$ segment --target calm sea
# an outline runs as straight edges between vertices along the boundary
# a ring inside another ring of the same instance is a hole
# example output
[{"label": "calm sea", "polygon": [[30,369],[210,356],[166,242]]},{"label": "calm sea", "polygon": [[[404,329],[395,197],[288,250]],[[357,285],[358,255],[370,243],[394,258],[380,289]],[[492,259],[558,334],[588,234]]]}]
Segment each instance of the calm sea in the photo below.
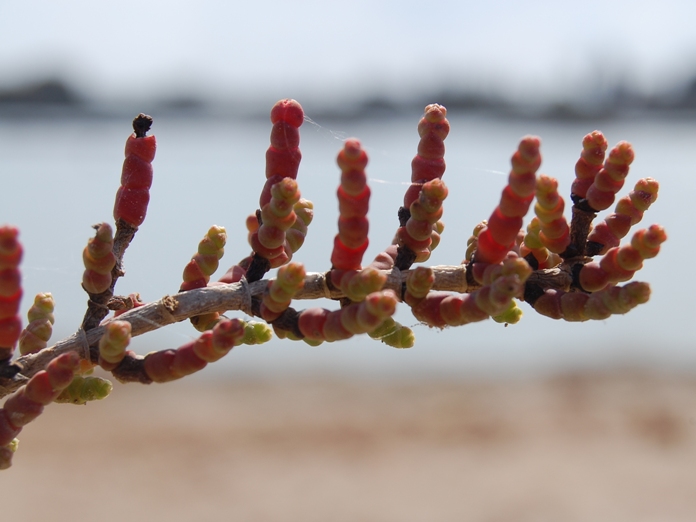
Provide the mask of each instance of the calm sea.
[{"label": "calm sea", "polygon": [[[599,127],[612,145],[623,139],[632,142],[637,155],[624,194],[639,177],[655,177],[661,182],[659,201],[646,214],[644,224],[662,223],[670,236],[659,257],[647,261],[636,279],[652,283],[652,300],[627,315],[593,323],[567,324],[537,316],[527,305],[522,323],[507,328],[490,321],[440,332],[417,324],[404,305],[396,319],[414,327],[418,342],[411,350],[395,350],[365,337],[313,348],[300,343],[274,341],[262,346],[238,348],[217,366],[219,371],[237,374],[344,372],[369,376],[436,374],[473,375],[512,375],[592,367],[647,365],[696,371],[696,344],[691,325],[695,322],[691,260],[686,255],[696,255],[696,236],[691,213],[696,205],[696,122],[689,120],[632,119],[572,122],[491,119],[455,114],[450,117],[452,130],[446,142],[448,168],[444,178],[450,190],[443,217],[447,227],[431,264],[454,264],[462,261],[472,227],[491,213],[506,181],[510,158],[520,137],[532,133],[542,137],[543,172],[559,179],[563,194],[568,194],[583,135]],[[0,120],[0,173],[2,202],[0,221],[20,226],[25,247],[23,311],[27,310],[35,292],[51,291],[57,301],[55,339],[71,334],[80,323],[86,297],[81,288],[81,253],[95,223],[111,220],[113,197],[118,186],[125,140],[131,129],[126,119],[19,123]],[[264,154],[270,129],[268,119],[209,120],[157,117],[153,129],[159,141],[148,217],[126,255],[127,276],[119,282],[119,293],[139,292],[146,302],[177,291],[182,269],[209,227],[214,224],[226,226],[229,238],[221,271],[248,254],[244,219],[257,208],[258,195],[264,181]],[[389,244],[398,224],[396,214],[410,175],[410,162],[416,150],[418,114],[382,120],[305,122],[302,129],[303,160],[298,180],[304,197],[314,201],[316,215],[304,247],[296,256],[311,271],[327,270],[333,237],[336,232],[338,171],[334,159],[345,137],[359,137],[370,156],[368,171],[372,190],[369,258]],[[183,323],[134,340],[133,348],[140,352],[177,346],[197,335],[189,324]]]}]

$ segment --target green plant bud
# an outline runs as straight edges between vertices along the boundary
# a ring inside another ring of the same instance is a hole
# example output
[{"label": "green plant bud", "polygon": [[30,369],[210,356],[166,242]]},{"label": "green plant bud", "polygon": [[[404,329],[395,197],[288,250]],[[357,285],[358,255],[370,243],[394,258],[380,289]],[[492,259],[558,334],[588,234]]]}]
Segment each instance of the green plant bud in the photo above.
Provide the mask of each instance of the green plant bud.
[{"label": "green plant bud", "polygon": [[99,346],[100,358],[111,364],[118,364],[124,358],[126,349],[130,342],[131,332],[131,324],[126,321],[114,320],[106,325],[106,331],[99,341]]},{"label": "green plant bud", "polygon": [[205,238],[199,243],[199,253],[204,254],[218,254],[220,259],[222,256],[222,252],[226,243],[227,236],[225,227],[213,225],[209,230]]},{"label": "green plant bud", "polygon": [[17,449],[19,440],[16,438],[11,441],[11,442],[4,446],[0,447],[0,470],[4,470],[10,468],[12,464],[12,460],[13,456]]},{"label": "green plant bud", "polygon": [[415,337],[413,331],[409,328],[404,326],[390,318],[388,318],[374,330],[367,334],[372,338],[380,341],[389,346],[396,348],[411,348],[415,342]]},{"label": "green plant bud", "polygon": [[522,309],[518,307],[517,302],[513,299],[507,309],[501,314],[492,317],[493,320],[499,323],[512,324],[517,324],[521,319],[523,315]]},{"label": "green plant bud", "polygon": [[98,377],[90,377],[76,376],[68,387],[64,389],[54,402],[61,403],[67,403],[79,405],[83,405],[91,401],[104,399],[111,393],[113,386],[109,380]]},{"label": "green plant bud", "polygon": [[244,344],[251,345],[262,344],[271,340],[272,336],[272,328],[267,324],[262,322],[250,321],[245,324],[244,333],[241,343]]},{"label": "green plant bud", "polygon": [[300,201],[300,193],[299,193],[297,181],[291,178],[287,177],[272,186],[271,191],[272,198],[280,200],[290,201],[293,205]]},{"label": "green plant bud", "polygon": [[302,198],[293,206],[296,215],[298,220],[302,222],[305,226],[309,226],[313,219],[313,203],[309,200]]},{"label": "green plant bud", "polygon": [[8,448],[13,453],[17,451],[19,447],[19,442],[20,442],[18,438],[15,438],[11,441],[4,447]]},{"label": "green plant bud", "polygon": [[54,315],[53,315],[55,303],[51,293],[40,293],[35,296],[34,303],[27,313],[28,321],[31,322],[38,319],[46,319],[52,324],[54,324]]}]

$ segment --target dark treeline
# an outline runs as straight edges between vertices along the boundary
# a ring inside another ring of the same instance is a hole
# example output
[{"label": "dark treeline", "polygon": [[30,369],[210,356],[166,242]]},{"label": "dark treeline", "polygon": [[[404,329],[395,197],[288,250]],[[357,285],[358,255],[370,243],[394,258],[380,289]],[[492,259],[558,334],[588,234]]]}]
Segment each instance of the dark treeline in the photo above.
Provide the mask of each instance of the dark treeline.
[{"label": "dark treeline", "polygon": [[[314,116],[349,118],[386,117],[422,109],[424,104],[436,102],[446,106],[450,112],[472,112],[510,117],[531,116],[557,119],[610,118],[630,114],[660,114],[676,116],[696,111],[696,72],[690,81],[677,83],[657,94],[646,95],[618,83],[611,87],[583,90],[582,96],[570,94],[564,99],[546,103],[538,101],[525,102],[513,101],[502,91],[495,93],[484,93],[472,89],[444,87],[415,95],[391,98],[386,95],[366,95],[351,102],[334,102],[324,99],[324,103],[318,103],[313,112]],[[48,78],[0,90],[0,117],[82,116],[109,117],[132,112],[130,106],[139,101],[124,102],[97,100],[86,96],[67,82],[57,78]],[[222,107],[195,95],[189,95],[146,102],[152,112],[188,115],[234,114],[242,106],[245,113],[254,112],[254,103],[236,103]],[[267,107],[259,105],[258,111],[265,114]]]}]

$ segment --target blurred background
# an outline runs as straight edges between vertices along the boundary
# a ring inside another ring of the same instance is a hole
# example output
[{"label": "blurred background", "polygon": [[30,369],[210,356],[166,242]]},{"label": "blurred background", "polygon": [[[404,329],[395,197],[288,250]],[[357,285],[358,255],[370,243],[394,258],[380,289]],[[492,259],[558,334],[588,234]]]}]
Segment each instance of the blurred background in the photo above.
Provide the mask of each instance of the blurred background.
[{"label": "blurred background", "polygon": [[[652,283],[651,301],[626,315],[591,323],[567,324],[540,317],[525,305],[523,322],[506,328],[491,321],[438,332],[418,324],[403,306],[396,319],[415,329],[416,347],[398,351],[364,337],[318,347],[273,341],[258,347],[241,347],[202,374],[162,388],[119,387],[107,401],[66,413],[65,406],[52,408],[22,435],[22,447],[0,495],[36,492],[36,476],[44,477],[54,503],[9,506],[19,514],[67,513],[74,504],[113,502],[114,487],[132,497],[130,506],[116,505],[107,516],[121,519],[133,510],[174,520],[211,519],[221,510],[245,519],[357,520],[596,520],[609,513],[612,520],[690,520],[696,510],[693,471],[696,460],[696,354],[691,327],[689,277],[682,260],[696,239],[689,215],[696,177],[692,150],[696,139],[696,7],[685,1],[486,2],[312,2],[8,1],[0,0],[0,178],[3,184],[1,222],[20,226],[25,251],[23,313],[36,293],[50,290],[56,299],[55,340],[74,333],[84,313],[81,253],[95,223],[110,220],[131,119],[141,111],[153,115],[158,147],[148,217],[128,251],[119,293],[139,292],[146,302],[177,291],[182,270],[211,224],[226,226],[229,240],[220,272],[248,255],[244,219],[257,208],[270,127],[268,112],[278,98],[296,98],[308,116],[301,130],[302,163],[298,179],[303,195],[315,203],[315,221],[297,258],[311,271],[327,270],[337,218],[335,157],[346,137],[359,137],[370,156],[370,259],[390,243],[418,141],[416,126],[426,103],[440,103],[448,107],[446,231],[429,264],[459,264],[473,226],[490,215],[505,184],[511,155],[524,134],[542,137],[543,172],[559,179],[562,194],[568,194],[583,135],[600,128],[611,145],[628,139],[637,153],[623,195],[643,176],[661,182],[660,197],[642,222],[664,224],[670,237],[657,258],[648,261],[635,278]],[[179,346],[197,335],[187,322],[135,339],[132,348],[140,353]],[[57,477],[75,468],[84,479],[65,485]],[[113,482],[99,487],[99,475],[107,467]],[[173,500],[161,485],[184,493]]]}]

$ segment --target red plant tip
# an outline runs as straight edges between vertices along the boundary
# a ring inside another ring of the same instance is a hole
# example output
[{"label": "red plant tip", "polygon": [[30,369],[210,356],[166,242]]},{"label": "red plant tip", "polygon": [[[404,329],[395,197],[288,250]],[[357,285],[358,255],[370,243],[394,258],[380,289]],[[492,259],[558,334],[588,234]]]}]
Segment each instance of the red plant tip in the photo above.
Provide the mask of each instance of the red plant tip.
[{"label": "red plant tip", "polygon": [[540,138],[535,136],[525,136],[520,142],[518,149],[520,154],[523,159],[529,162],[536,162],[539,155],[539,151],[541,143]]},{"label": "red plant tip", "polygon": [[[300,198],[297,181],[291,178],[285,178],[271,187],[271,193],[272,197],[287,203],[288,208],[292,207]],[[282,207],[282,211],[277,214],[288,214],[286,207]],[[276,205],[281,205],[281,203],[276,203]]]},{"label": "red plant tip", "polygon": [[[540,146],[540,138],[533,136],[526,136],[520,142],[516,151],[511,159],[512,169],[509,176],[508,183],[515,195],[519,198],[525,199],[530,197],[535,193],[536,187],[536,172],[541,163]],[[526,213],[528,206],[523,210]]]},{"label": "red plant tip", "polygon": [[430,135],[430,138],[425,141],[431,142],[434,146],[436,142],[440,142],[439,148],[444,152],[444,147],[441,143],[447,136],[450,130],[450,126],[446,117],[447,111],[445,107],[437,104],[432,104],[425,107],[424,115],[419,122],[418,127],[419,137],[424,138]]},{"label": "red plant tip", "polygon": [[300,104],[295,99],[284,99],[277,102],[272,108],[270,116],[271,122],[274,124],[280,121],[284,121],[294,127],[300,127],[304,120],[304,113]]},{"label": "red plant tip", "polygon": [[368,158],[366,153],[362,148],[358,139],[350,138],[345,141],[343,149],[339,153],[337,157],[337,163],[340,169],[345,173],[355,171],[360,172],[365,168],[368,162]]},{"label": "red plant tip", "polygon": [[655,202],[658,196],[659,184],[657,180],[647,177],[649,178],[642,178],[637,181],[634,188],[635,196],[631,196],[631,199],[636,207],[640,210],[645,211],[651,204]]},{"label": "red plant tip", "polygon": [[621,141],[613,148],[608,159],[609,164],[622,165],[630,165],[634,161],[635,155],[631,144],[626,141]]},{"label": "red plant tip", "polygon": [[[365,157],[361,147],[360,140],[353,138],[348,138],[344,143],[343,154],[344,158],[352,164],[354,164],[357,160],[361,160]],[[339,157],[342,155],[339,153]]]},{"label": "red plant tip", "polygon": [[615,195],[622,187],[625,179],[629,171],[629,167],[634,158],[634,153],[631,145],[627,142],[623,141],[616,145],[611,151],[604,165],[595,177],[592,183],[587,189],[586,196],[587,202],[594,211],[598,211],[605,210],[614,203]]},{"label": "red plant tip", "polygon": [[583,149],[580,157],[575,166],[575,172],[576,178],[573,182],[571,190],[571,194],[581,198],[585,198],[588,189],[593,182],[595,177],[600,170],[604,161],[606,151],[608,144],[603,134],[599,131],[594,131],[583,138]]},{"label": "red plant tip", "polygon": [[647,229],[640,230],[634,234],[631,242],[631,246],[640,252],[643,259],[648,259],[656,256],[659,252],[661,244],[667,240],[666,230],[662,226],[654,224]]},{"label": "red plant tip", "polygon": [[448,196],[448,190],[444,182],[440,179],[435,179],[423,184],[421,191],[421,202],[427,211],[432,212],[439,208],[442,202]]},{"label": "red plant tip", "polygon": [[608,147],[608,143],[601,131],[595,130],[584,137],[582,142],[583,148],[583,157],[589,164],[596,165],[601,165],[604,160],[604,155]]},{"label": "red plant tip", "polygon": [[447,110],[444,106],[437,104],[430,104],[425,107],[424,112],[424,118],[430,123],[439,123],[445,120],[447,114]]}]

